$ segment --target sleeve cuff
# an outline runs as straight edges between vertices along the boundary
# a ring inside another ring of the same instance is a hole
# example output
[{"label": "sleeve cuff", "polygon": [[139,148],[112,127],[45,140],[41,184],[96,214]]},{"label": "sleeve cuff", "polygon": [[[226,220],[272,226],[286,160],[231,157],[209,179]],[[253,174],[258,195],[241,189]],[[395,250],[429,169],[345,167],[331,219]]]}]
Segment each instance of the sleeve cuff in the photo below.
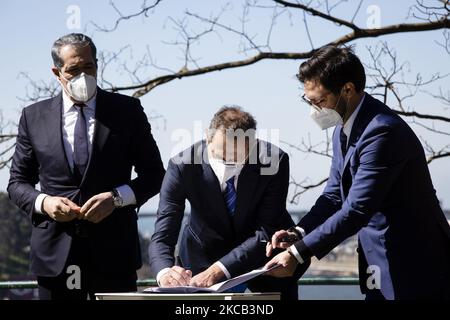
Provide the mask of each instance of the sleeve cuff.
[{"label": "sleeve cuff", "polygon": [[297,249],[294,245],[293,245],[289,247],[290,252],[292,253],[299,263],[299,264],[303,264],[304,262],[304,261],[299,253]]},{"label": "sleeve cuff", "polygon": [[219,261],[218,261],[214,263],[216,265],[222,270],[228,280],[229,278],[230,280],[231,276],[229,272],[225,266]]},{"label": "sleeve cuff", "polygon": [[165,268],[161,270],[157,273],[156,278],[156,280],[159,287],[160,285],[160,280],[162,276],[168,272],[172,268]]},{"label": "sleeve cuff", "polygon": [[116,188],[116,189],[123,201],[123,206],[135,205],[137,203],[136,198],[134,192],[131,188],[130,186],[125,184]]},{"label": "sleeve cuff", "polygon": [[42,210],[42,206],[44,198],[48,196],[47,194],[42,193],[38,195],[35,202],[34,211],[35,213],[45,215],[44,211],[43,213]]},{"label": "sleeve cuff", "polygon": [[[309,259],[314,255],[309,248],[304,242],[302,239],[291,246],[291,251],[295,256],[294,252],[297,252],[299,257],[304,261],[308,260]],[[292,248],[296,247],[295,248],[295,249]]]},{"label": "sleeve cuff", "polygon": [[304,229],[298,226],[295,227],[295,228],[302,236],[303,238],[306,234],[306,233]]}]

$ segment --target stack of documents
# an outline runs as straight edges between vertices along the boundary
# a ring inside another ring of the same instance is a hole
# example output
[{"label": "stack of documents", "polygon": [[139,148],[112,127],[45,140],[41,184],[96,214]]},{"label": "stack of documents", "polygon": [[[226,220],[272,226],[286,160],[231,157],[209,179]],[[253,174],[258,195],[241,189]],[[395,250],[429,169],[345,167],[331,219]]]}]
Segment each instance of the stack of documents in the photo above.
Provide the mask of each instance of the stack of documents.
[{"label": "stack of documents", "polygon": [[269,269],[264,269],[262,268],[253,270],[249,272],[216,284],[210,287],[179,286],[175,287],[154,287],[145,289],[143,292],[148,293],[221,293],[248,281],[280,266],[281,265],[277,265]]}]

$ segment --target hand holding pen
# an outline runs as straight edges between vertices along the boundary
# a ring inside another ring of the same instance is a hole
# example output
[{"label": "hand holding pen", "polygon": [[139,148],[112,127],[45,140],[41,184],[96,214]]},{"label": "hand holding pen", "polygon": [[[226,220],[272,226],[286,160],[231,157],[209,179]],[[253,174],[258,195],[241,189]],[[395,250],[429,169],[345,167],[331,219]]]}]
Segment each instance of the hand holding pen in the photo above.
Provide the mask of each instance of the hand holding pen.
[{"label": "hand holding pen", "polygon": [[269,257],[272,255],[272,251],[276,248],[286,249],[290,246],[296,242],[300,240],[301,237],[299,232],[293,228],[286,230],[280,230],[274,233],[270,241],[262,240],[262,242],[267,242],[266,249],[266,256]]}]

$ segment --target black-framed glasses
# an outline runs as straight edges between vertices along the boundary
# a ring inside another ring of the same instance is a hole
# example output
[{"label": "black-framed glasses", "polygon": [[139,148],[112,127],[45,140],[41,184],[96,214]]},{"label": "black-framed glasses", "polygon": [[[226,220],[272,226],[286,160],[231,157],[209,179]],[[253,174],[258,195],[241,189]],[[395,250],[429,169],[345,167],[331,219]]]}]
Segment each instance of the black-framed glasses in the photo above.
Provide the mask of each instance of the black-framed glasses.
[{"label": "black-framed glasses", "polygon": [[[321,111],[323,108],[318,105],[310,100],[311,99],[307,98],[305,93],[301,96],[302,98],[302,100],[312,107],[318,111]],[[328,100],[325,98],[329,96],[327,95],[332,94],[329,92],[325,94],[325,96],[320,99],[319,102]],[[339,102],[341,98],[342,94],[342,89],[336,104],[333,108],[337,107],[336,106]]]},{"label": "black-framed glasses", "polygon": [[314,108],[319,111],[323,109],[319,106],[315,104],[309,99],[306,96],[306,94],[303,94],[301,97],[303,101],[309,105],[310,106]]}]

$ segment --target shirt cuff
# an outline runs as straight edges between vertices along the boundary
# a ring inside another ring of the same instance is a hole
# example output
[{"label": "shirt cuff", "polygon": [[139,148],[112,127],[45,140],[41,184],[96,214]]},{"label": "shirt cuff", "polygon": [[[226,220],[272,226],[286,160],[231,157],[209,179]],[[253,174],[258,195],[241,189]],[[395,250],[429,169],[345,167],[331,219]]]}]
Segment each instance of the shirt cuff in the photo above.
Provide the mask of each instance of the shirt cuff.
[{"label": "shirt cuff", "polygon": [[229,278],[230,280],[231,276],[229,272],[225,266],[219,261],[218,261],[214,263],[216,265],[222,270],[228,280]]},{"label": "shirt cuff", "polygon": [[137,203],[136,198],[134,192],[131,188],[131,187],[125,184],[116,188],[117,191],[120,197],[122,198],[123,202],[123,206],[133,205]]},{"label": "shirt cuff", "polygon": [[35,201],[34,212],[36,213],[45,215],[47,213],[42,212],[42,206],[44,198],[48,196],[47,194],[42,193],[38,195]]},{"label": "shirt cuff", "polygon": [[160,280],[163,275],[170,271],[171,268],[165,268],[161,270],[157,273],[156,278],[156,280],[159,287],[160,285]]},{"label": "shirt cuff", "polygon": [[304,262],[303,258],[302,258],[297,249],[294,245],[290,246],[289,248],[291,252],[300,264],[303,264]]},{"label": "shirt cuff", "polygon": [[303,235],[301,236],[304,237],[306,233],[304,229],[298,226],[296,226],[295,229],[301,233],[299,234]]}]

